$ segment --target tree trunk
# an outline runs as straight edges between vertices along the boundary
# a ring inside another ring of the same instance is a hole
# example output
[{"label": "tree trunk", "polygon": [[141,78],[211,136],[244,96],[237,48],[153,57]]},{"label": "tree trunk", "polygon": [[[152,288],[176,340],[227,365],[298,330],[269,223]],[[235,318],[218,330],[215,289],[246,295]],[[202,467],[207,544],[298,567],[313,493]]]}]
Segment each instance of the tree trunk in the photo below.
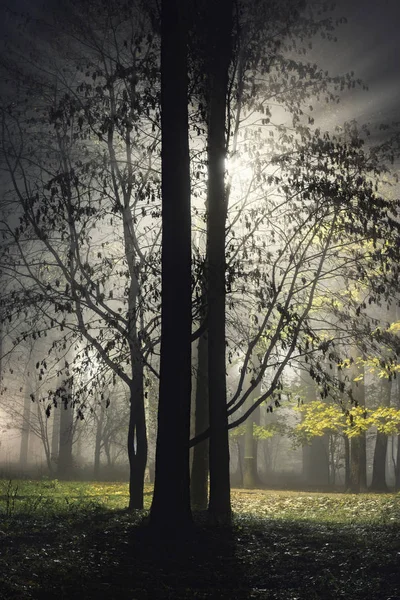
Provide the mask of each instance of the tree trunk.
[{"label": "tree trunk", "polygon": [[400,491],[400,435],[397,435],[397,449],[396,456],[395,477],[395,489],[396,491]]},{"label": "tree trunk", "polygon": [[[257,466],[257,441],[254,437],[254,425],[259,417],[259,407],[247,418],[244,440],[244,457],[243,480],[243,487],[249,489],[258,487],[259,481]],[[252,407],[255,399],[259,398],[261,384],[253,390],[246,402],[246,410]]]},{"label": "tree trunk", "polygon": [[[386,481],[386,467],[388,443],[388,436],[384,433],[377,431],[375,448],[374,452],[372,481],[370,487],[371,491],[387,491],[388,489]],[[381,404],[385,407],[389,407],[391,398],[392,382],[387,379],[381,379]]]},{"label": "tree trunk", "polygon": [[321,487],[325,488],[329,486],[330,481],[329,472],[329,436],[327,435],[313,438],[310,444],[305,447],[305,453],[302,458],[305,459],[305,477],[308,484],[315,487]]},{"label": "tree trunk", "polygon": [[371,491],[379,491],[383,492],[388,491],[386,480],[386,465],[388,442],[388,436],[384,433],[377,431],[376,438],[373,461],[373,467],[372,480],[370,488]]},{"label": "tree trunk", "polygon": [[[252,415],[251,414],[246,423],[245,435],[244,452],[243,484],[244,488],[251,489],[257,487],[257,476],[254,452],[253,423]],[[250,403],[246,406],[250,408]]]},{"label": "tree trunk", "polygon": [[[208,357],[208,342],[206,333],[199,337],[198,346],[198,358],[196,384],[195,409],[195,436],[199,435],[207,429],[209,423],[208,412],[208,379],[207,375]],[[209,458],[208,439],[195,445],[193,449],[193,457],[191,475],[191,500],[192,508],[203,510],[207,509],[208,499],[208,474],[209,472],[208,465]]]},{"label": "tree trunk", "polygon": [[52,431],[51,448],[51,457],[53,465],[58,463],[59,448],[60,434],[60,427],[61,407],[59,404],[57,407],[55,406],[52,407],[53,419]]},{"label": "tree trunk", "polygon": [[143,363],[139,348],[137,348],[136,355],[133,356],[132,368],[132,380],[130,392],[130,415],[128,433],[128,452],[130,468],[129,494],[130,496],[129,509],[143,509],[143,504],[144,482],[148,447],[145,414],[143,379]]},{"label": "tree trunk", "polygon": [[60,426],[59,449],[57,472],[58,478],[61,480],[66,480],[71,478],[72,474],[72,454],[73,432],[73,422],[74,414],[72,392],[72,383],[70,379],[68,382],[65,382],[65,388],[63,391],[60,406]]},{"label": "tree trunk", "polygon": [[[312,438],[311,442],[303,447],[303,476],[307,485],[318,487],[325,487],[329,485],[329,434],[324,434],[323,436]],[[304,362],[304,371],[301,377],[305,403],[315,401],[317,388],[315,382],[309,373],[306,365]]]},{"label": "tree trunk", "polygon": [[346,491],[351,489],[350,488],[351,483],[350,470],[350,443],[349,439],[346,435],[344,438],[345,461],[345,477],[344,486]]},{"label": "tree trunk", "polygon": [[101,451],[103,432],[104,416],[104,405],[102,401],[99,407],[98,407],[100,412],[99,416],[96,415],[97,422],[95,442],[94,461],[94,466],[93,470],[94,478],[98,481],[100,471],[100,467]]},{"label": "tree trunk", "polygon": [[21,437],[20,452],[20,465],[22,469],[26,469],[28,462],[28,453],[29,441],[30,423],[31,403],[32,401],[30,395],[30,387],[27,382],[25,389],[24,403],[22,421]]},{"label": "tree trunk", "polygon": [[353,493],[359,493],[361,488],[360,483],[361,478],[360,469],[361,464],[360,455],[360,436],[350,438],[350,474],[349,491]]},{"label": "tree trunk", "polygon": [[231,518],[229,457],[228,421],[226,401],[225,318],[225,237],[226,215],[225,180],[226,139],[225,134],[228,82],[228,74],[231,57],[232,0],[220,0],[216,9],[214,2],[208,7],[210,35],[208,42],[208,73],[209,77],[208,126],[208,210],[207,230],[208,320],[208,346],[209,410],[210,433],[209,444],[210,488],[209,513],[211,522],[229,525]]},{"label": "tree trunk", "polygon": [[238,485],[243,488],[244,478],[244,441],[243,436],[239,436],[241,437],[238,437],[236,443],[237,447],[238,465]]},{"label": "tree trunk", "polygon": [[191,266],[190,163],[189,158],[187,97],[188,93],[187,52],[188,17],[186,0],[162,0],[161,49],[162,201],[162,292],[160,378],[154,495],[150,515],[150,523],[159,529],[172,529],[176,532],[182,531],[191,521],[190,494],[189,453],[191,385]]},{"label": "tree trunk", "polygon": [[[366,460],[366,436],[364,430],[356,436],[350,438],[350,489],[353,493],[366,492],[367,488],[366,473],[367,469]],[[353,400],[361,407],[365,407],[365,395],[364,372],[364,366],[356,361],[359,357],[356,351],[352,353],[355,360],[352,376],[352,392]],[[354,381],[354,379],[361,377],[360,381]]]}]

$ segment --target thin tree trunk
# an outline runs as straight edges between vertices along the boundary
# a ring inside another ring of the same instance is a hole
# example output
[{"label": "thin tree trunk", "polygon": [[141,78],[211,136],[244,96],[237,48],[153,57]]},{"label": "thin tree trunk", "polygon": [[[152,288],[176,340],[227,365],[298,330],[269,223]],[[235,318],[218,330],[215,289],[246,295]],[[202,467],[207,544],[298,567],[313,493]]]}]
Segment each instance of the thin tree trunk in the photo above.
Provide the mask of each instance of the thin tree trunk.
[{"label": "thin tree trunk", "polygon": [[104,405],[102,401],[99,407],[100,414],[96,417],[97,422],[95,442],[94,460],[94,464],[93,473],[96,480],[99,478],[100,468],[101,450],[103,433],[104,415]]},{"label": "thin tree trunk", "polygon": [[[257,468],[257,441],[254,437],[254,425],[257,416],[256,414],[257,410],[251,413],[246,422],[246,426],[244,440],[244,457],[243,480],[243,487],[249,489],[257,487],[259,482]],[[246,410],[251,408],[255,399],[260,396],[260,390],[258,386],[250,395],[246,403]]]},{"label": "thin tree trunk", "polygon": [[329,486],[330,481],[329,472],[329,436],[326,434],[322,436],[313,438],[308,448],[308,466],[307,481],[312,486],[325,488],[325,487]]},{"label": "thin tree trunk", "polygon": [[350,481],[349,490],[353,493],[359,493],[361,488],[360,483],[361,476],[360,475],[360,468],[361,464],[360,455],[360,436],[350,438]]},{"label": "thin tree trunk", "polygon": [[244,464],[243,466],[244,458],[244,449],[241,448],[245,445],[244,444],[243,436],[240,436],[236,441],[237,446],[238,464],[238,468],[239,478],[238,485],[243,488],[244,476]]},{"label": "thin tree trunk", "polygon": [[395,490],[398,491],[400,490],[400,435],[397,435],[397,448],[396,457],[395,478]]},{"label": "thin tree trunk", "polygon": [[[350,437],[350,490],[355,493],[363,492],[367,491],[366,470],[367,470],[366,459],[366,436],[364,430],[354,437]],[[355,362],[352,375],[352,393],[354,401],[361,407],[365,407],[365,395],[364,372],[364,365],[356,363],[359,356],[356,350],[352,352]],[[353,381],[361,376],[360,381]]]},{"label": "thin tree trunk", "polygon": [[41,408],[40,402],[36,402],[37,419],[40,430],[40,439],[42,443],[46,459],[46,463],[50,474],[53,472],[52,466],[51,454],[51,450],[48,432],[48,420]]},{"label": "thin tree trunk", "polygon": [[345,483],[344,483],[346,491],[350,489],[351,482],[350,471],[350,443],[349,439],[346,435],[344,438],[345,461]]},{"label": "thin tree trunk", "polygon": [[[196,384],[195,407],[195,436],[199,435],[207,429],[209,423],[208,410],[208,379],[207,375],[208,359],[208,346],[207,335],[203,334],[199,339],[198,344],[198,358]],[[203,510],[207,509],[208,499],[208,474],[209,472],[208,465],[209,458],[208,439],[195,445],[193,449],[193,457],[191,475],[191,500],[192,508]]]},{"label": "thin tree trunk", "polygon": [[228,426],[226,398],[225,277],[225,237],[226,215],[225,181],[226,138],[225,133],[228,81],[228,72],[231,58],[232,0],[220,0],[217,7],[210,2],[209,10],[210,22],[210,37],[208,43],[208,68],[210,92],[208,106],[208,219],[207,223],[208,291],[208,346],[209,410],[210,433],[209,444],[210,487],[209,512],[211,522],[229,525],[231,518]]},{"label": "thin tree trunk", "polygon": [[190,495],[189,450],[191,393],[191,255],[190,170],[188,132],[188,107],[187,103],[188,85],[187,54],[188,17],[186,0],[163,0],[161,22],[161,114],[162,138],[162,285],[160,382],[154,495],[150,515],[150,523],[159,529],[172,529],[176,532],[183,530],[191,521]]},{"label": "thin tree trunk", "polygon": [[20,452],[20,460],[19,460],[21,468],[24,469],[27,467],[28,461],[29,434],[30,430],[30,420],[31,406],[30,387],[27,382],[25,389],[24,403],[22,421],[21,437]]},{"label": "thin tree trunk", "polygon": [[60,426],[59,449],[57,473],[59,479],[64,480],[71,478],[72,474],[72,454],[73,432],[73,411],[72,384],[71,380],[64,383],[65,387],[62,396],[60,404]]},{"label": "thin tree trunk", "polygon": [[[370,487],[371,491],[387,491],[388,489],[386,481],[386,467],[388,444],[388,436],[384,433],[377,431],[373,462],[373,472],[371,485]],[[389,407],[391,398],[392,382],[383,378],[381,381],[381,404],[385,407]]]},{"label": "thin tree trunk", "polygon": [[61,407],[59,404],[57,407],[55,406],[52,407],[53,419],[52,431],[51,448],[51,458],[53,465],[58,463],[59,448],[60,434],[60,427]]},{"label": "thin tree trunk", "polygon": [[143,380],[143,363],[139,348],[137,348],[136,355],[133,356],[132,382],[130,391],[131,395],[130,400],[130,415],[128,433],[128,452],[130,467],[130,475],[129,492],[130,496],[129,509],[143,509],[143,504],[144,482],[148,448],[145,414]]}]

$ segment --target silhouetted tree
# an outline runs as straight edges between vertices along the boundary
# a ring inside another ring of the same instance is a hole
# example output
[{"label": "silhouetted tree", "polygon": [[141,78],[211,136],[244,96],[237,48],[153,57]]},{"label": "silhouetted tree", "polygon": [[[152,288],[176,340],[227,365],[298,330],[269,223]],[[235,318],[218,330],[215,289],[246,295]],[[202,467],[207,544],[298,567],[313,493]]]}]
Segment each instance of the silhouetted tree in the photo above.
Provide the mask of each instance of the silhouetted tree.
[{"label": "silhouetted tree", "polygon": [[185,527],[191,519],[189,480],[189,451],[191,384],[191,236],[189,143],[188,138],[188,77],[187,54],[188,24],[188,3],[184,0],[163,0],[161,19],[161,81],[162,173],[162,291],[160,380],[154,493],[150,516],[151,524],[157,527]]}]

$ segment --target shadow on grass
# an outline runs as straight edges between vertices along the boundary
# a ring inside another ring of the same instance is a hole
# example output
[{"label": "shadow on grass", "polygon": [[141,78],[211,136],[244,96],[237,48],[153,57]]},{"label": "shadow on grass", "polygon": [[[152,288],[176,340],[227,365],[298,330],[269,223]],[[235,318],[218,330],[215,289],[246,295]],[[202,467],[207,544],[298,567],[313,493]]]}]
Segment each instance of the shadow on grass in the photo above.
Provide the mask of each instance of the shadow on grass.
[{"label": "shadow on grass", "polygon": [[249,518],[241,528],[242,535],[237,537],[237,555],[243,566],[249,591],[249,597],[275,599],[334,600],[342,598],[348,600],[400,600],[400,564],[399,525],[332,524],[313,521],[297,521]]},{"label": "shadow on grass", "polygon": [[251,598],[290,600],[337,599],[356,600],[400,600],[400,590],[397,583],[400,570],[399,526],[344,525],[256,518],[238,515],[232,530],[209,529],[200,514],[195,528],[178,538],[173,535],[163,539],[141,524],[144,513],[98,510],[91,513],[57,517],[25,518],[21,516],[10,521],[0,534],[0,599],[5,600],[61,600],[74,598],[116,600],[220,598],[228,600]]}]

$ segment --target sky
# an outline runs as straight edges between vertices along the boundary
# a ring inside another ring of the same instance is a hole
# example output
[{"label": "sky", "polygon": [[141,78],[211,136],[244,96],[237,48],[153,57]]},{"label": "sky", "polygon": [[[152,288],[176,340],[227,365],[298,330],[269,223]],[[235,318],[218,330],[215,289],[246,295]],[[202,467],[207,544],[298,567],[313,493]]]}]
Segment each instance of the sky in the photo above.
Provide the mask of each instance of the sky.
[{"label": "sky", "polygon": [[378,122],[389,119],[400,119],[400,37],[399,33],[400,15],[400,0],[338,0],[335,14],[347,17],[347,23],[339,28],[337,34],[338,40],[337,44],[327,43],[317,44],[318,58],[333,73],[341,73],[352,71],[368,85],[369,91],[353,91],[343,98],[338,113],[347,118],[354,118],[363,122],[371,121]]}]

